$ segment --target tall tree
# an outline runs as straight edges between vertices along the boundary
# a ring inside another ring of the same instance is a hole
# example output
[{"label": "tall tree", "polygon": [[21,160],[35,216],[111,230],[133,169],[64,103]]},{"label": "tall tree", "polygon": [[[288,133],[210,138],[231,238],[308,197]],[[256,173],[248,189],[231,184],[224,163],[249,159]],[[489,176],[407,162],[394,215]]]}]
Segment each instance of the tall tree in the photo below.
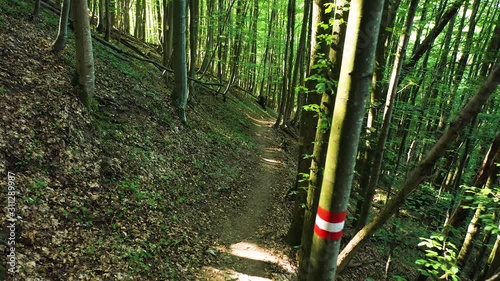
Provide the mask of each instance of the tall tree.
[{"label": "tall tree", "polygon": [[61,3],[61,8],[59,24],[58,34],[56,39],[53,44],[52,49],[53,52],[57,54],[63,50],[65,46],[67,34],[67,29],[69,17],[70,9],[70,0],[63,0]]},{"label": "tall tree", "polygon": [[113,27],[112,24],[112,13],[111,0],[105,0],[105,40],[108,41],[110,40],[111,35],[111,31]]},{"label": "tall tree", "polygon": [[186,16],[187,4],[186,0],[173,0],[173,9],[174,25],[173,23],[174,37],[173,49],[174,55],[174,63],[175,89],[172,93],[179,116],[184,124],[187,125],[186,109],[188,96],[187,70],[186,31]]},{"label": "tall tree", "polygon": [[411,0],[404,30],[400,37],[399,44],[394,63],[387,93],[382,125],[376,147],[369,183],[364,189],[363,195],[364,201],[358,221],[357,230],[361,229],[366,224],[374,195],[377,186],[382,164],[383,157],[392,117],[393,107],[400,74],[409,40],[412,27],[417,8],[418,0]]},{"label": "tall tree", "polygon": [[[304,221],[302,230],[301,245],[299,256],[299,278],[304,280],[308,269],[307,261],[310,255],[314,225],[314,221],[318,205],[320,189],[323,177],[328,140],[330,133],[330,125],[334,103],[336,89],[334,86],[334,92],[326,91],[323,92],[320,104],[320,109],[313,151],[309,177],[308,182],[307,198],[304,213]],[[332,66],[332,81],[339,81],[343,46],[344,42],[348,12],[347,7],[350,1],[343,1],[339,0],[335,2],[334,22],[332,28],[332,49],[330,53],[329,62]]]},{"label": "tall tree", "polygon": [[309,272],[307,281],[334,280],[337,272],[337,257],[340,250],[340,242],[353,178],[355,162],[364,113],[366,100],[370,89],[372,73],[374,69],[374,60],[382,13],[385,0],[355,0],[351,2],[338,89],[337,90],[324,173],[314,231],[310,260]]},{"label": "tall tree", "polygon": [[33,21],[38,20],[40,11],[40,8],[41,0],[36,0],[34,1],[34,5],[33,14],[32,12],[31,17]]},{"label": "tall tree", "polygon": [[[198,32],[199,10],[199,0],[189,0],[189,8],[190,14],[189,18],[190,22],[189,27],[190,56],[189,71],[189,77],[194,78],[196,70],[196,66],[198,47]],[[190,83],[190,90],[191,96],[188,98],[192,99],[194,91],[193,90],[192,83]]]},{"label": "tall tree", "polygon": [[164,9],[163,18],[163,25],[162,23],[163,29],[163,65],[168,66],[170,65],[170,61],[173,49],[173,37],[174,39],[173,32],[173,14],[174,16],[172,2],[173,1],[163,0],[163,11]]},{"label": "tall tree", "polygon": [[75,39],[76,60],[77,90],[81,99],[87,108],[91,109],[92,100],[95,89],[95,80],[94,65],[92,41],[86,0],[71,0],[71,8],[73,11],[73,20]]},{"label": "tall tree", "polygon": [[326,0],[314,0],[312,12],[312,29],[311,47],[310,70],[308,74],[309,78],[305,86],[308,90],[304,95],[304,104],[308,109],[303,112],[301,116],[299,132],[299,157],[296,177],[293,189],[296,193],[294,205],[293,219],[287,234],[287,239],[290,244],[298,246],[301,242],[302,229],[304,224],[304,205],[306,204],[308,184],[307,180],[311,163],[311,159],[309,156],[313,151],[316,132],[316,126],[318,122],[318,117],[317,113],[313,108],[318,106],[321,100],[321,96],[322,92],[316,92],[317,85],[331,80],[331,75],[329,67],[318,67],[329,55],[330,51],[330,46],[325,39],[332,31],[331,25],[329,25],[330,16],[326,11]]},{"label": "tall tree", "polygon": [[[278,114],[278,117],[274,126],[275,127],[282,125],[282,128],[284,128],[289,120],[290,112],[291,112],[290,101],[294,102],[293,101],[294,91],[289,88],[289,83],[291,79],[293,64],[292,66],[293,60],[294,34],[295,26],[295,7],[296,5],[295,0],[288,0],[287,19],[287,27],[284,58],[283,65],[284,76],[282,82],[283,83],[281,96]],[[282,122],[283,117],[283,124]]]}]

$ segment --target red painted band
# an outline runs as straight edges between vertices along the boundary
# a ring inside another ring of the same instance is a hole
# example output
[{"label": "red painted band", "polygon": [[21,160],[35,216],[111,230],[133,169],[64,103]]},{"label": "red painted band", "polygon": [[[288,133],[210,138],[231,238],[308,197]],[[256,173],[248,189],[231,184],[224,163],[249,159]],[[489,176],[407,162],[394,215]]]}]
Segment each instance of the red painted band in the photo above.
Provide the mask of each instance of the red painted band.
[{"label": "red painted band", "polygon": [[318,206],[317,214],[318,214],[320,218],[328,222],[333,223],[340,223],[344,221],[345,221],[346,215],[346,211],[342,212],[335,213],[333,212],[329,212],[328,210],[321,208],[323,207]]},{"label": "red painted band", "polygon": [[336,232],[329,232],[325,230],[321,229],[316,225],[314,227],[314,232],[321,238],[327,240],[337,240],[341,239],[342,235],[342,231]]}]

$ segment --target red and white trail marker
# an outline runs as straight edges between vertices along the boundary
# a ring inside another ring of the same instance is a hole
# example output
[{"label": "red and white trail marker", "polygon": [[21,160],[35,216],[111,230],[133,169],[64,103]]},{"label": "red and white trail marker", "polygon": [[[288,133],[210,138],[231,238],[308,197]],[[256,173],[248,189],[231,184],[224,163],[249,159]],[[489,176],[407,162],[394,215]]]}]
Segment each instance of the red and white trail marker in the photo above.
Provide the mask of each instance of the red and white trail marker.
[{"label": "red and white trail marker", "polygon": [[317,214],[315,222],[314,231],[320,238],[327,240],[338,240],[341,238],[343,229],[345,224],[346,212],[339,212],[337,213],[329,211],[318,206]]}]

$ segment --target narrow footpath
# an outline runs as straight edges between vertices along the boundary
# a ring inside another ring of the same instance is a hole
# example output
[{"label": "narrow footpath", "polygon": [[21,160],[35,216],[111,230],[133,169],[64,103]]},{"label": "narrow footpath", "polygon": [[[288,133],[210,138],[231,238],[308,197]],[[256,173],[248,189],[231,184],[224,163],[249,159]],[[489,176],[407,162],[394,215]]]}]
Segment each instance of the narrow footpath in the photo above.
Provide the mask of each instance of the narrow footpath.
[{"label": "narrow footpath", "polygon": [[270,225],[268,221],[274,205],[280,205],[274,201],[283,199],[283,194],[276,194],[276,184],[283,184],[287,168],[284,162],[285,152],[280,148],[280,144],[272,127],[272,122],[268,120],[256,119],[250,117],[253,121],[254,125],[252,129],[255,135],[258,146],[259,159],[257,165],[248,168],[250,178],[244,184],[250,185],[242,187],[248,190],[245,197],[241,199],[241,208],[237,210],[230,210],[220,221],[217,236],[219,241],[214,241],[213,255],[217,255],[217,263],[202,269],[200,280],[221,281],[245,281],[290,280],[294,270],[287,256],[281,251],[267,247],[271,241],[263,241],[262,232],[269,231],[268,227],[286,228],[286,225]]}]

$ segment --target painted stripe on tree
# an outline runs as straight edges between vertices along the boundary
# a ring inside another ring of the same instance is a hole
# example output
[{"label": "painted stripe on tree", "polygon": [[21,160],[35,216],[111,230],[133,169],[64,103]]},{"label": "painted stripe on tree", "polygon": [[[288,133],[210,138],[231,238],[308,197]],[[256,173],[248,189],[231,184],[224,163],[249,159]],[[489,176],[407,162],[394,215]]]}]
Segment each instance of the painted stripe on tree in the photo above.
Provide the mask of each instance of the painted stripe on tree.
[{"label": "painted stripe on tree", "polygon": [[320,238],[328,240],[339,240],[341,237],[345,222],[346,212],[338,212],[340,213],[329,212],[329,211],[318,206],[317,214],[315,222],[314,231]]}]

